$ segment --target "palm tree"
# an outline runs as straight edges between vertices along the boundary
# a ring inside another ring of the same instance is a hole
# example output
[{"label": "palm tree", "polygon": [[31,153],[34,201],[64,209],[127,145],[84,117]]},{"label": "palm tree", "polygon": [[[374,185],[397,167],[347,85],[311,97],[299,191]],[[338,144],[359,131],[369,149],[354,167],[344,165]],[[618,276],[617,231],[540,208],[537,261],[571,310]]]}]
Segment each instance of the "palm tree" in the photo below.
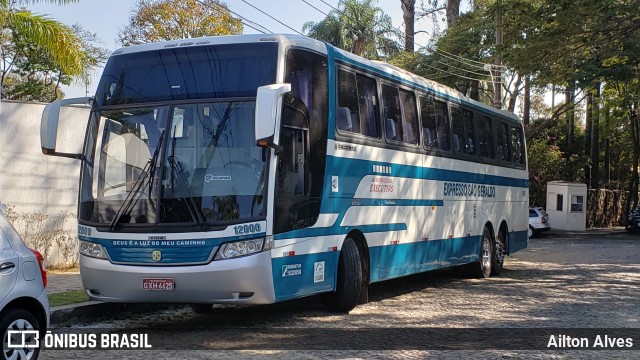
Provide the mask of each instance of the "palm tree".
[{"label": "palm tree", "polygon": [[378,0],[346,0],[340,2],[338,10],[331,11],[326,18],[319,22],[306,22],[301,30],[309,36],[332,44],[360,56],[376,59],[389,56],[399,51],[399,45],[392,38],[396,38],[398,34],[397,30],[393,28],[391,18],[375,5]]},{"label": "palm tree", "polygon": [[[34,14],[23,8],[16,8],[16,3],[22,6],[30,4],[44,2],[55,3],[62,5],[78,1],[76,0],[0,0],[0,28],[3,34],[9,32],[11,36],[30,43],[51,57],[58,65],[61,71],[67,75],[78,78],[84,74],[88,59],[82,47],[81,41],[71,28],[46,16]],[[3,68],[0,86],[9,69]]]}]

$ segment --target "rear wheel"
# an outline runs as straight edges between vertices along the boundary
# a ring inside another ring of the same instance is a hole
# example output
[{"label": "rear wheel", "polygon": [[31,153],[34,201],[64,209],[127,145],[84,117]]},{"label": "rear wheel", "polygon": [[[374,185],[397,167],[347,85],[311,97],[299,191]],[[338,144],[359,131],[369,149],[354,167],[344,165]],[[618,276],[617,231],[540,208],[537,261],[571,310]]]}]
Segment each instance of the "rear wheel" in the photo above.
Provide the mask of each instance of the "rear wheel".
[{"label": "rear wheel", "polygon": [[486,227],[484,227],[482,234],[480,245],[479,261],[474,263],[470,264],[471,276],[479,278],[487,278],[491,275],[492,271],[492,266],[494,254],[494,241],[491,234],[490,230]]},{"label": "rear wheel", "polygon": [[353,239],[349,237],[344,241],[339,258],[336,289],[334,292],[323,294],[323,302],[328,309],[335,312],[347,313],[355,307],[360,297],[363,276],[360,256],[357,245]]},{"label": "rear wheel", "polygon": [[494,251],[493,262],[491,268],[491,275],[496,276],[500,275],[503,268],[504,263],[504,259],[506,252],[506,238],[503,231],[499,231],[495,239],[494,245]]},{"label": "rear wheel", "polygon": [[[40,348],[8,348],[9,339],[8,332],[10,330],[19,331],[32,330],[40,330],[40,325],[36,317],[26,310],[15,308],[10,308],[5,310],[0,316],[0,333],[2,336],[2,340],[0,343],[0,353],[3,359],[37,359]],[[35,344],[35,339],[33,335],[22,338],[22,334],[19,333],[12,335],[11,344],[23,344],[23,340],[26,345]]]}]

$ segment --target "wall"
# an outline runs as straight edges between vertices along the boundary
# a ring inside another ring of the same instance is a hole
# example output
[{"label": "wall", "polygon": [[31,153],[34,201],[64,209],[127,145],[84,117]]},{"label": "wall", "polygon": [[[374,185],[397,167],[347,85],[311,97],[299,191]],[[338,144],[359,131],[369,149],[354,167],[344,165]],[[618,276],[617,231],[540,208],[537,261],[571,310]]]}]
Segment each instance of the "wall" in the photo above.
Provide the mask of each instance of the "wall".
[{"label": "wall", "polygon": [[[14,212],[25,214],[45,214],[49,220],[65,217],[63,228],[75,237],[77,231],[76,212],[80,162],[78,160],[42,155],[40,143],[40,120],[45,104],[2,101],[0,105],[0,202],[13,207]],[[58,136],[58,151],[68,150],[77,152],[81,147],[88,118],[89,110],[81,108],[67,108],[62,115],[67,121],[61,122],[61,130]],[[56,245],[47,255],[47,264],[56,265],[62,261],[59,250]],[[55,226],[51,223],[40,224],[45,227]],[[20,225],[14,224],[19,231]]]}]

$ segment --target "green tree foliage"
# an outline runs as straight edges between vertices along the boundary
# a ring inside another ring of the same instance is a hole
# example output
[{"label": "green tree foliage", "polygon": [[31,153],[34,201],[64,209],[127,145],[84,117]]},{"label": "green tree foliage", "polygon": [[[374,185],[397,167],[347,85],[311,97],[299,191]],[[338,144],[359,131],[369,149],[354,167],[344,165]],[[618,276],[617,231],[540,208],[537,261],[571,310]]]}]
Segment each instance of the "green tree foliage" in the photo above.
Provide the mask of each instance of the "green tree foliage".
[{"label": "green tree foliage", "polygon": [[[52,0],[48,1],[24,0],[18,2],[10,0],[0,0],[0,22],[3,33],[7,31],[30,43],[49,56],[66,75],[73,76],[82,76],[86,68],[85,64],[87,60],[80,43],[79,39],[71,28],[46,16],[34,14],[23,8],[16,8],[17,5],[23,6],[31,3],[42,2],[56,3],[62,5],[77,1],[75,0]],[[5,72],[3,67],[3,76]]]},{"label": "green tree foliage", "polygon": [[69,85],[75,80],[82,83],[88,80],[90,72],[97,66],[105,61],[108,56],[107,50],[96,45],[96,35],[85,30],[76,24],[71,29],[78,39],[85,58],[84,65],[84,72],[79,76],[71,76],[65,73],[61,66],[50,53],[43,51],[41,47],[33,43],[21,34],[6,29],[0,38],[1,51],[0,56],[4,64],[3,71],[3,85],[2,90],[3,98],[11,100],[49,102],[62,98],[65,94],[60,90],[60,85]]},{"label": "green tree foliage", "polygon": [[339,2],[338,11],[334,10],[329,13],[327,17],[319,22],[308,22],[304,24],[302,31],[312,38],[324,41],[360,56],[372,59],[384,58],[399,52],[400,46],[394,39],[398,37],[398,31],[393,28],[391,18],[376,6],[376,0],[347,0]]},{"label": "green tree foliage", "polygon": [[233,17],[224,3],[216,0],[206,0],[202,1],[190,0],[139,0],[132,12],[127,26],[119,32],[117,42],[125,46],[178,39],[191,38],[207,36],[241,34],[243,29],[241,20]]}]

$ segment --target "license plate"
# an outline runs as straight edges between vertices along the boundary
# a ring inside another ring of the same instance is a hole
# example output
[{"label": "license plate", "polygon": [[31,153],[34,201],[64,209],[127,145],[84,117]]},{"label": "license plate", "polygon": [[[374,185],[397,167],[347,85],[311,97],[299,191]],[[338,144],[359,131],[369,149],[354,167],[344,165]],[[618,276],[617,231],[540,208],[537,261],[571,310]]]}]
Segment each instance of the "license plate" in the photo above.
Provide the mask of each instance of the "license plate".
[{"label": "license plate", "polygon": [[175,287],[174,283],[174,279],[168,278],[142,278],[142,290],[159,291],[172,291]]}]

